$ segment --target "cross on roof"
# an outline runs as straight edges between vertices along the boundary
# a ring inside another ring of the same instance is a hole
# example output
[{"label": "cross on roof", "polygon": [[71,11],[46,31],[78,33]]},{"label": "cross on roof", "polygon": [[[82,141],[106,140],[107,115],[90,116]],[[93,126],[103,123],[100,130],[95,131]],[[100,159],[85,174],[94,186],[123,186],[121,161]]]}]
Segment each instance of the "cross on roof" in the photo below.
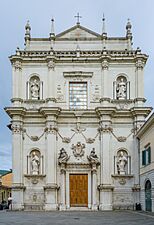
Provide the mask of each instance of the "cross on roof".
[{"label": "cross on roof", "polygon": [[76,14],[78,15],[73,17],[77,18],[77,24],[80,24],[80,20],[79,22],[80,18],[82,18],[82,15],[81,17],[79,13]]}]

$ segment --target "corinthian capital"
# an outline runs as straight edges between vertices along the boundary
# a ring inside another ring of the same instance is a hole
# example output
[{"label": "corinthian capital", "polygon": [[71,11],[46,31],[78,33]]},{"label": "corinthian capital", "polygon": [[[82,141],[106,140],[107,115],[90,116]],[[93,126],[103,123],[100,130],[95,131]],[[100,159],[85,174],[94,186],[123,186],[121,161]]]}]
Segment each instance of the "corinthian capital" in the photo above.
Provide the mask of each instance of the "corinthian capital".
[{"label": "corinthian capital", "polygon": [[54,70],[55,66],[55,62],[52,60],[50,60],[47,65],[49,70]]},{"label": "corinthian capital", "polygon": [[104,126],[100,126],[98,129],[99,132],[108,133],[113,131],[113,128],[111,126],[105,125]]},{"label": "corinthian capital", "polygon": [[22,63],[19,61],[15,61],[14,63],[13,61],[13,66],[15,69],[16,70],[20,70],[18,71],[22,70]]},{"label": "corinthian capital", "polygon": [[48,134],[52,134],[56,135],[58,131],[58,128],[55,126],[49,125],[51,126],[49,126],[45,128],[45,132]]},{"label": "corinthian capital", "polygon": [[23,130],[21,125],[19,124],[13,124],[11,127],[12,133],[15,134],[21,134],[22,130]]},{"label": "corinthian capital", "polygon": [[145,63],[142,59],[138,59],[136,62],[136,68],[139,69],[143,69],[145,64]]},{"label": "corinthian capital", "polygon": [[104,70],[108,70],[109,64],[108,60],[104,59],[101,63],[102,69]]}]

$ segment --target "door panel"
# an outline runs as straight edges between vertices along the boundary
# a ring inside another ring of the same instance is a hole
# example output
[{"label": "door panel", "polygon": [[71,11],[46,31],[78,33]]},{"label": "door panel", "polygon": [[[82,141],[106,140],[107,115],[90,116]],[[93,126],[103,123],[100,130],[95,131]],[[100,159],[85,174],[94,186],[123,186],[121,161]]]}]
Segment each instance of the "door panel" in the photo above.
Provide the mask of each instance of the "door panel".
[{"label": "door panel", "polygon": [[88,175],[86,174],[70,174],[70,203],[71,207],[87,207],[88,205]]}]

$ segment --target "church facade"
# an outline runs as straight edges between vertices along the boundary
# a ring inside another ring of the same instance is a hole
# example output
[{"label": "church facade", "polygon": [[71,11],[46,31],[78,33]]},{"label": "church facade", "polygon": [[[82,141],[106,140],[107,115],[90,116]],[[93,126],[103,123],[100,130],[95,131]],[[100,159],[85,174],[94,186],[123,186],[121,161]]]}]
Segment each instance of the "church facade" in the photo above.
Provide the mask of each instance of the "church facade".
[{"label": "church facade", "polygon": [[76,25],[58,35],[54,34],[54,20],[52,20],[51,32],[49,38],[31,38],[31,26],[27,22],[25,37],[25,49],[21,50],[17,47],[16,54],[9,57],[12,65],[13,86],[12,106],[5,109],[12,120],[11,125],[13,144],[13,182],[12,193],[14,209],[23,210],[64,210],[84,208],[94,210],[133,209],[136,203],[140,202],[139,165],[139,156],[137,142],[135,135],[137,131],[144,122],[151,109],[145,106],[143,72],[148,57],[138,48],[134,50],[132,46],[132,40],[131,25],[129,21],[126,26],[126,35],[122,37],[108,37],[105,31],[105,21],[103,18],[103,29],[102,34],[96,33],[80,25],[79,20]]}]

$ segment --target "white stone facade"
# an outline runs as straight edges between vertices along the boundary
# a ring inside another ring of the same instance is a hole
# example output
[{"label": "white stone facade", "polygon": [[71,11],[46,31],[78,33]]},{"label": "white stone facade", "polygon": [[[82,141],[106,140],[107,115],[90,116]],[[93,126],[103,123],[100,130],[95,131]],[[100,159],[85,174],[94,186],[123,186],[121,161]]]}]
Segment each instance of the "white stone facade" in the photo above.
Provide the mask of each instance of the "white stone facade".
[{"label": "white stone facade", "polygon": [[[132,42],[131,25],[129,21],[126,27],[126,36],[121,38],[107,37],[106,33],[98,34],[84,27],[79,24],[57,35],[52,31],[49,38],[31,38],[30,25],[26,24],[25,46],[24,50],[17,49],[16,54],[11,56],[10,60],[12,64],[13,86],[12,106],[5,108],[12,120],[13,156],[13,209],[48,210],[66,210],[71,208],[72,201],[70,191],[70,175],[84,175],[88,176],[87,199],[86,208],[93,210],[132,209],[139,200],[139,158],[136,139],[133,138],[137,130],[144,122],[152,108],[144,107],[144,93],[143,72],[147,57],[140,49],[132,50]],[[79,84],[86,86],[84,94],[82,88],[79,93],[84,99],[83,107],[78,107],[80,99],[73,102],[75,108],[71,109],[70,85]]]}]

